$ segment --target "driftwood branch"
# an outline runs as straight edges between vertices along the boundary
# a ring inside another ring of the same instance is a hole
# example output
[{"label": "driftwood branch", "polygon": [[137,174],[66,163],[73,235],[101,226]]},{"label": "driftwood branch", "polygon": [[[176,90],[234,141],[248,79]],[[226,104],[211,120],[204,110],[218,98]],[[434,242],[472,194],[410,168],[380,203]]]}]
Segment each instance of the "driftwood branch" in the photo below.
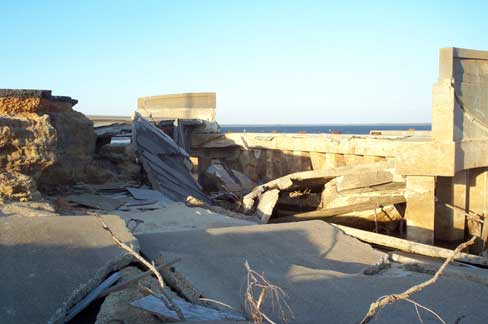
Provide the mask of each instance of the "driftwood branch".
[{"label": "driftwood branch", "polygon": [[[277,324],[267,316],[261,309],[264,301],[267,295],[270,296],[273,309],[277,308],[282,323],[286,323],[288,318],[293,316],[291,309],[285,299],[286,295],[281,288],[268,282],[262,275],[251,269],[247,261],[244,264],[247,273],[246,282],[246,287],[244,304],[244,308],[249,319],[255,324],[260,324],[266,322],[270,324]],[[256,293],[255,294],[255,289],[260,290],[256,301],[255,297]]]},{"label": "driftwood branch", "polygon": [[156,277],[160,286],[163,295],[166,297],[167,301],[163,300],[163,302],[170,304],[168,308],[176,312],[178,316],[181,320],[185,319],[180,309],[169,296],[165,293],[164,288],[164,282],[162,277],[160,273],[156,268],[156,266],[145,259],[131,247],[120,240],[113,232],[100,215],[94,214],[100,222],[105,230],[110,234],[113,241],[122,249],[135,258],[149,269]]},{"label": "driftwood branch", "polygon": [[418,292],[422,290],[426,287],[433,284],[437,281],[444,271],[450,262],[452,262],[457,254],[471,245],[475,242],[476,238],[474,235],[470,240],[459,245],[445,261],[437,271],[432,278],[424,282],[414,286],[401,293],[397,294],[393,294],[381,297],[376,301],[371,304],[369,309],[367,313],[361,321],[360,324],[365,324],[372,320],[379,311],[380,310],[387,305],[395,302],[399,300],[406,300],[410,302],[409,297],[414,293]]},{"label": "driftwood branch", "polygon": [[[106,290],[101,294],[97,297],[100,298],[104,297],[110,294],[124,289],[134,284],[153,273],[150,269],[147,271],[142,273],[134,276],[126,281],[116,285]],[[160,265],[156,267],[158,271],[171,266],[180,261],[181,261],[180,257],[162,265]]]}]

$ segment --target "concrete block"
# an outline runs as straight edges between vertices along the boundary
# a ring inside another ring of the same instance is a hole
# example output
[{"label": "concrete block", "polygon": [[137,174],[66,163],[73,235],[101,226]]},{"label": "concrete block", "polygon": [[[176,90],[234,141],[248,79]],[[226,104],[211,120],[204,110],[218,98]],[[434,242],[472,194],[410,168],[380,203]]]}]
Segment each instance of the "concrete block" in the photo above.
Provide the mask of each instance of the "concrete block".
[{"label": "concrete block", "polygon": [[154,120],[168,119],[174,119],[178,118],[183,119],[201,119],[211,122],[215,122],[216,93],[207,92],[209,93],[188,93],[163,95],[138,98],[138,111],[145,117],[151,115]]}]

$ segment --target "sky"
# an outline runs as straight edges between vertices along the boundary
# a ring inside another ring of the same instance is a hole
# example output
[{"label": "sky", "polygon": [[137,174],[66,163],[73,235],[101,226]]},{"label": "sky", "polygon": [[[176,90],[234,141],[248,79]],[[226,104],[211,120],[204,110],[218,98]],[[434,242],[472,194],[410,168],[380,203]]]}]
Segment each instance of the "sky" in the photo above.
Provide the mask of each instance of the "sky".
[{"label": "sky", "polygon": [[202,1],[107,1],[18,1],[0,0],[0,88],[28,88],[53,90],[53,94],[70,96],[80,101],[74,108],[86,114],[127,116],[137,109],[137,97],[184,92],[217,92],[217,119],[219,123],[261,124],[407,123],[431,122],[431,87],[436,82],[438,70],[438,50],[442,47],[458,47],[488,50],[488,1],[381,1]]}]

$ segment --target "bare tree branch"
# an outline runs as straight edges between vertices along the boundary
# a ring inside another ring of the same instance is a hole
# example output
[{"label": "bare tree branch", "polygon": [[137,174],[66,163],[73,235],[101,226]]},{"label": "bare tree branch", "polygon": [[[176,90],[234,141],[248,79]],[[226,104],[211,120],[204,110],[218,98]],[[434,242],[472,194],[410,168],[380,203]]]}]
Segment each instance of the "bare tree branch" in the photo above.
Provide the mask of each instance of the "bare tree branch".
[{"label": "bare tree branch", "polygon": [[108,225],[105,222],[101,216],[97,214],[93,214],[100,222],[105,230],[110,234],[112,239],[120,248],[124,250],[135,258],[153,272],[157,279],[161,289],[162,293],[168,301],[166,301],[162,298],[160,298],[164,303],[168,305],[168,308],[176,312],[180,320],[184,320],[185,319],[181,310],[166,293],[164,290],[164,282],[162,277],[159,271],[157,270],[155,265],[146,260],[138,253],[134,249],[123,242],[118,238],[115,235]]},{"label": "bare tree branch", "polygon": [[[457,254],[471,245],[475,242],[476,238],[474,235],[470,240],[459,245],[456,248],[448,258],[444,262],[434,275],[433,277],[428,280],[424,282],[414,286],[399,294],[393,294],[381,297],[376,301],[371,304],[369,309],[367,313],[364,317],[360,322],[360,324],[365,324],[372,320],[377,313],[381,309],[387,305],[395,302],[399,300],[408,300],[411,295],[416,292],[420,291],[426,287],[436,282],[450,262],[452,262]],[[416,306],[419,306],[418,302]]]},{"label": "bare tree branch", "polygon": [[[246,281],[246,288],[244,304],[244,308],[250,320],[252,320],[254,324],[260,324],[266,321],[270,324],[277,324],[269,318],[266,314],[262,312],[261,307],[266,297],[268,292],[271,299],[272,307],[277,306],[278,312],[283,323],[286,323],[289,316],[293,317],[291,309],[285,299],[286,296],[283,290],[279,287],[268,282],[262,275],[251,269],[247,261],[244,264],[247,274]],[[260,290],[257,300],[255,300],[255,293],[254,291],[256,288]]]}]

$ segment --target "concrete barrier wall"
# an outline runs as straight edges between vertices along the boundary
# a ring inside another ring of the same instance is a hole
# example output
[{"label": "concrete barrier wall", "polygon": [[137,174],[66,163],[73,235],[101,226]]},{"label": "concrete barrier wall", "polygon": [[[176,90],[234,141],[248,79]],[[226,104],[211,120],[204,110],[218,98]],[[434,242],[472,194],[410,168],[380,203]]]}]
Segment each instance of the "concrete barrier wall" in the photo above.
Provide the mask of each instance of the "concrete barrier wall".
[{"label": "concrete barrier wall", "polygon": [[151,116],[154,120],[169,119],[199,119],[211,122],[215,121],[216,116],[215,112],[216,108],[216,94],[209,92],[204,92],[200,93],[188,93],[163,95],[144,97],[138,98],[138,110],[144,117]]}]

